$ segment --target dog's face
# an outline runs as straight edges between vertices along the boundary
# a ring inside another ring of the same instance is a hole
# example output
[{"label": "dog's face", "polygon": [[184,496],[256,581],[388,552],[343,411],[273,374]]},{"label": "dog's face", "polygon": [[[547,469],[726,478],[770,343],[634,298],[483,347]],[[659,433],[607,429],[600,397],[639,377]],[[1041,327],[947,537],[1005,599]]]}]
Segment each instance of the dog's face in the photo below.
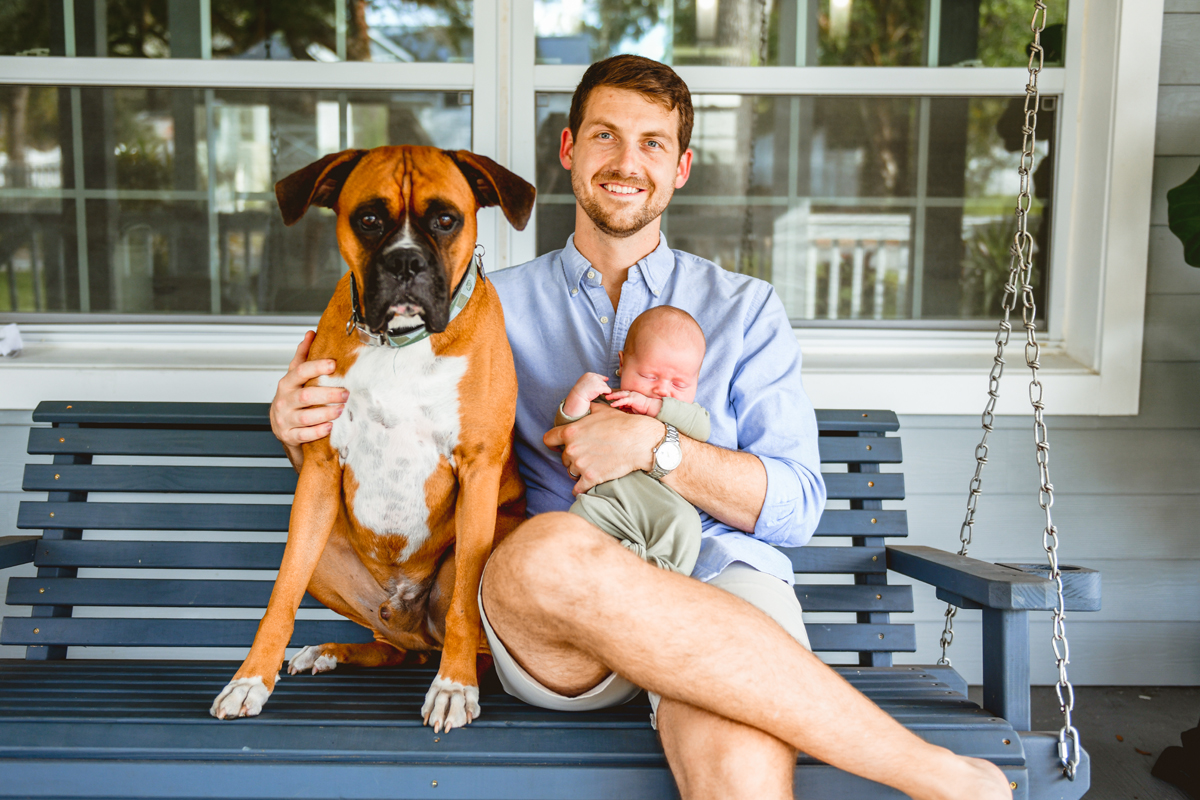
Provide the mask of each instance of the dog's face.
[{"label": "dog's face", "polygon": [[467,152],[408,146],[345,151],[327,156],[277,183],[276,192],[285,223],[293,224],[311,204],[336,210],[339,248],[359,287],[361,309],[366,326],[375,333],[403,331],[424,324],[431,333],[442,333],[448,324],[452,294],[468,268],[476,242],[476,213],[479,207],[498,205],[518,231],[527,224],[536,192],[531,185],[489,159]]}]

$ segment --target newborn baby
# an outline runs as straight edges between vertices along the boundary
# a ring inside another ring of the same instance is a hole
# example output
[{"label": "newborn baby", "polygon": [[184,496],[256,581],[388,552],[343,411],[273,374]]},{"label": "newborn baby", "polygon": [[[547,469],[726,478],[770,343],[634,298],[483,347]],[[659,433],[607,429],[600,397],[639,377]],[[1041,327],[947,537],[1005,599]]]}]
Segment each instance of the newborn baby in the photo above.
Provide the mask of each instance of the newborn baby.
[{"label": "newborn baby", "polygon": [[[598,399],[627,412],[653,416],[693,439],[706,442],[710,433],[709,413],[693,402],[706,347],[703,331],[688,312],[669,306],[658,306],[638,316],[629,329],[624,350],[620,352],[620,391],[612,391],[605,376],[588,372],[580,378],[559,407],[555,425],[567,424],[590,413],[590,403]],[[697,510],[672,489],[640,470],[597,486],[577,498],[570,510],[621,541],[623,545],[650,563],[690,576],[700,550],[701,524]]]}]

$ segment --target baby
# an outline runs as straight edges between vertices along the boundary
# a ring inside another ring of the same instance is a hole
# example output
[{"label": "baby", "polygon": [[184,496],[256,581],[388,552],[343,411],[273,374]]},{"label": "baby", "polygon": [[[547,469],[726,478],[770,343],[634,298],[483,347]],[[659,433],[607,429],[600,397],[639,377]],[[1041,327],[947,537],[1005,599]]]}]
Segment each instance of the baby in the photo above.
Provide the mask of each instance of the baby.
[{"label": "baby", "polygon": [[[590,413],[590,403],[598,398],[628,412],[653,416],[695,440],[706,442],[710,433],[709,413],[693,402],[706,347],[703,331],[688,312],[670,306],[658,306],[638,315],[628,331],[624,350],[620,352],[620,391],[612,391],[605,376],[588,372],[580,378],[559,407],[555,426],[570,423]],[[672,489],[640,470],[597,486],[577,498],[570,510],[621,541],[623,545],[650,563],[689,576],[699,554],[701,534],[700,516],[694,507]]]}]

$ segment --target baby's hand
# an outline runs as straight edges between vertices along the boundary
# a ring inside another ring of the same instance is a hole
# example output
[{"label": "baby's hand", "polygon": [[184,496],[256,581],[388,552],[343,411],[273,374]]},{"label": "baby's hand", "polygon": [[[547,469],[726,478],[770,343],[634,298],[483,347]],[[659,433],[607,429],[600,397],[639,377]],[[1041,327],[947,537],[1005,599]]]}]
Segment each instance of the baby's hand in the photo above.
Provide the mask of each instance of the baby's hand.
[{"label": "baby's hand", "polygon": [[583,375],[569,392],[563,404],[563,412],[570,417],[580,417],[589,410],[591,401],[600,396],[610,392],[606,377],[590,372]]},{"label": "baby's hand", "polygon": [[621,390],[605,395],[612,407],[622,409],[628,412],[649,416],[657,416],[662,410],[662,399],[651,398],[634,391]]}]

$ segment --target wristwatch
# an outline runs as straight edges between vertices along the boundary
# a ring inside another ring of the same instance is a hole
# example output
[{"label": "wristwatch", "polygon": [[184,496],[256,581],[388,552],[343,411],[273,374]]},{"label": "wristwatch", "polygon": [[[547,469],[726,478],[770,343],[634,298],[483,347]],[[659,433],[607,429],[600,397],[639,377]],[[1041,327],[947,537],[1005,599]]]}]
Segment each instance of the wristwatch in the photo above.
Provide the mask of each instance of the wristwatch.
[{"label": "wristwatch", "polygon": [[653,469],[648,473],[651,478],[660,480],[680,465],[682,458],[682,452],[677,429],[672,425],[665,423],[666,431],[664,438],[653,450],[654,458]]}]

